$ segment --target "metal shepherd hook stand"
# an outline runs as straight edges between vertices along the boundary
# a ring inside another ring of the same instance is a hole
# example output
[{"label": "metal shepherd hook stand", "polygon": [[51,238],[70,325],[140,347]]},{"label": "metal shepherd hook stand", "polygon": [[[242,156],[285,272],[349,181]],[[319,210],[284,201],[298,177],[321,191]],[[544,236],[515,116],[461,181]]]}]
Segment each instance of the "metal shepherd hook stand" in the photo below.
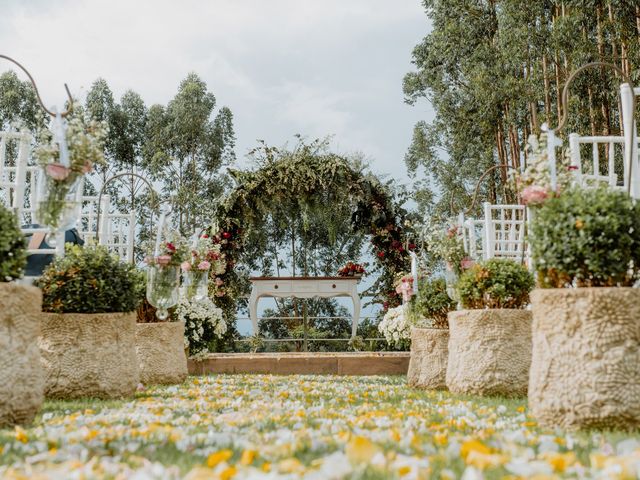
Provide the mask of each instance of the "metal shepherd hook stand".
[{"label": "metal shepherd hook stand", "polygon": [[[150,192],[152,209],[158,208],[160,204],[157,193],[155,191],[151,183],[145,177],[133,172],[123,172],[113,176],[104,182],[98,196],[96,221],[97,225],[96,238],[96,243],[99,243],[100,235],[100,222],[102,202],[102,197],[106,190],[107,185],[120,178],[128,176],[140,179],[145,183]],[[150,228],[153,229],[153,210],[150,217]]]},{"label": "metal shepherd hook stand", "polygon": [[[21,64],[19,62],[8,56],[0,54],[0,58],[2,58],[14,64],[20,68],[28,77],[35,91],[38,102],[42,109],[51,116],[55,118],[57,116],[56,113],[48,109],[44,104],[41,97],[37,86],[32,76],[26,68]],[[68,97],[69,105],[68,110],[59,114],[63,118],[67,117],[73,110],[73,98],[67,84],[65,82],[64,86]]]}]

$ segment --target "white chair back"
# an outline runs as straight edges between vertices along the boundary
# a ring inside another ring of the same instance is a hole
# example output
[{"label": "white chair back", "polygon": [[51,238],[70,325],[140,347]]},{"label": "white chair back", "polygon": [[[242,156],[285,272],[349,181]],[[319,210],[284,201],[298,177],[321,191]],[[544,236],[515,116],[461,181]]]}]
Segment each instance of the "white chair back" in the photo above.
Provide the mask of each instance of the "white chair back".
[{"label": "white chair back", "polygon": [[528,261],[529,249],[525,237],[525,226],[527,215],[526,207],[522,205],[494,205],[484,202],[484,233],[483,258],[487,260],[493,258],[509,258],[518,261],[523,260]]}]

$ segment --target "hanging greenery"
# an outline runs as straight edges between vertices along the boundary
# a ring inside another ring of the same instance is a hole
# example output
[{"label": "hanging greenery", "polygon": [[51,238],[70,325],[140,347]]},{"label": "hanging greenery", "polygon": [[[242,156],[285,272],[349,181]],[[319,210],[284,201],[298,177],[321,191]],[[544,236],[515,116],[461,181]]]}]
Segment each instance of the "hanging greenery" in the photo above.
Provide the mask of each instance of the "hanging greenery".
[{"label": "hanging greenery", "polygon": [[[215,242],[219,243],[227,262],[226,271],[212,282],[215,289],[216,303],[230,314],[234,314],[241,296],[248,292],[248,269],[239,264],[251,254],[252,258],[260,258],[261,252],[270,252],[270,239],[256,232],[274,231],[272,222],[300,223],[302,243],[313,234],[312,229],[324,228],[325,242],[336,242],[336,232],[343,230],[346,220],[353,236],[369,236],[379,278],[367,292],[375,298],[374,303],[384,303],[385,309],[399,304],[398,294],[394,291],[394,281],[397,274],[407,269],[409,262],[407,248],[416,248],[414,243],[406,243],[404,225],[406,213],[396,200],[391,188],[347,158],[328,152],[325,142],[317,141],[307,144],[302,141],[294,151],[286,152],[263,145],[257,149],[260,155],[257,169],[249,171],[230,171],[237,185],[219,206],[217,229],[213,228],[210,233]],[[306,265],[302,274],[307,274]]]}]

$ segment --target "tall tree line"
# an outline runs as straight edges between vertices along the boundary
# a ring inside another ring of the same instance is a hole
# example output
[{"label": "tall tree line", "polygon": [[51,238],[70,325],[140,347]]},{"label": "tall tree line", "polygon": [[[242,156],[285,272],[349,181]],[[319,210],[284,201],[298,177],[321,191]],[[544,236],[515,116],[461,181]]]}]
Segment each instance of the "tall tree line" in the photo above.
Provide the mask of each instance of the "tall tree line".
[{"label": "tall tree line", "polygon": [[[432,122],[421,121],[415,125],[412,142],[405,159],[410,174],[416,176],[423,167],[430,177],[420,182],[417,197],[423,210],[449,215],[463,210],[470,202],[472,191],[483,172],[495,165],[507,165],[518,168],[526,154],[524,148],[529,134],[538,132],[544,122],[555,127],[564,112],[558,95],[570,74],[585,63],[600,61],[614,64],[638,83],[640,60],[640,3],[632,0],[577,0],[555,1],[493,0],[424,0],[423,4],[433,29],[413,50],[414,70],[405,76],[403,86],[406,102],[416,104],[423,99],[430,100],[436,115]],[[619,84],[623,82],[619,74],[603,67],[584,71],[572,85],[566,132],[596,135],[620,134]],[[494,202],[515,200],[507,187],[508,167],[497,169],[481,187],[481,198]]]},{"label": "tall tree line", "polygon": [[[136,173],[148,179],[159,192],[162,200],[170,203],[176,225],[183,234],[190,235],[197,228],[205,227],[213,218],[216,204],[229,179],[220,170],[235,161],[235,137],[232,111],[227,107],[216,109],[216,98],[201,78],[191,72],[179,85],[177,94],[165,105],[156,104],[148,107],[138,93],[128,89],[117,101],[106,80],[99,78],[92,84],[84,102],[76,107],[76,114],[84,114],[108,124],[109,132],[105,147],[108,164],[92,175],[93,194],[114,174],[125,172]],[[4,130],[19,123],[34,131],[46,127],[48,119],[37,103],[34,91],[29,82],[20,80],[13,70],[0,74],[0,127]],[[149,194],[144,183],[132,177],[125,177],[120,181],[116,181],[109,185],[109,192],[116,201],[117,208],[124,212],[134,210],[138,212],[140,224],[148,225],[150,214]],[[144,229],[140,233],[144,237],[149,235]]]}]

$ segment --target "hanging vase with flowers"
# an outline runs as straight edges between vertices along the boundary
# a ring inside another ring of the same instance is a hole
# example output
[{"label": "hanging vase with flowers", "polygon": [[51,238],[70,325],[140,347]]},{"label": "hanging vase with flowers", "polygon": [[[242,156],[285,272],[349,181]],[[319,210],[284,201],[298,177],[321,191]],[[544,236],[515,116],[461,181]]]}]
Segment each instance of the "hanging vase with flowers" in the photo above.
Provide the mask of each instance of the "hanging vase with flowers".
[{"label": "hanging vase with flowers", "polygon": [[181,264],[182,276],[182,289],[181,293],[184,298],[198,302],[203,300],[208,297],[208,281],[211,274],[216,275],[222,275],[225,271],[226,263],[224,257],[220,250],[220,245],[213,242],[209,235],[203,234],[193,243],[190,258]]},{"label": "hanging vase with flowers", "polygon": [[[146,296],[149,303],[156,308],[156,316],[161,321],[165,321],[169,315],[168,310],[176,305],[179,300],[180,272],[180,266],[188,258],[188,247],[181,237],[175,235],[170,240],[162,242],[157,241],[154,255],[146,257],[146,262],[148,266],[147,275],[147,287]],[[161,219],[161,226],[158,234],[160,238],[162,229],[163,219]]]},{"label": "hanging vase with flowers", "polygon": [[105,123],[86,119],[81,116],[75,116],[67,121],[58,115],[53,119],[52,128],[41,132],[40,146],[34,151],[39,167],[37,186],[35,221],[54,233],[74,227],[80,216],[81,203],[80,201],[82,180],[86,174],[91,172],[96,165],[101,165],[105,163],[104,150],[107,128]]}]

